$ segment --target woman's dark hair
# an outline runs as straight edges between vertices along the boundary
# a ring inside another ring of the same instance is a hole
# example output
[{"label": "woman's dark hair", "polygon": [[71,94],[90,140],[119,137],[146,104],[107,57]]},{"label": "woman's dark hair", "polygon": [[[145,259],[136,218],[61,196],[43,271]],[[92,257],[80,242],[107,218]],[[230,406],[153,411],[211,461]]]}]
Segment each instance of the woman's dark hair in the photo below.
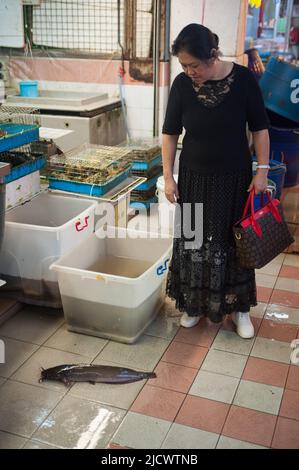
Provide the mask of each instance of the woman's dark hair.
[{"label": "woman's dark hair", "polygon": [[208,61],[211,57],[219,55],[211,53],[211,50],[214,49],[218,50],[219,39],[217,35],[213,33],[210,29],[200,24],[192,23],[183,28],[173,43],[172,48],[172,55],[177,56],[179,52],[184,51],[197,58],[203,61]]}]

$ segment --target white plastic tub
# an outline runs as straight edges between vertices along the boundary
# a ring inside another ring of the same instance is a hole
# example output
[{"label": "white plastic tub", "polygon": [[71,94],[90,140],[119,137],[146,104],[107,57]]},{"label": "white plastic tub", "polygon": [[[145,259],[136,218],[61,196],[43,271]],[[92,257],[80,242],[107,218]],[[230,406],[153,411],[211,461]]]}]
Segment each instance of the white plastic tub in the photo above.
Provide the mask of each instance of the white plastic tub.
[{"label": "white plastic tub", "polygon": [[[158,198],[158,218],[159,228],[162,233],[166,233],[173,234],[174,226],[175,208],[176,206],[168,201],[165,195],[165,184],[164,177],[160,176],[157,181],[156,185],[157,189],[156,194]],[[178,180],[178,175],[175,173],[174,178],[177,183]]]},{"label": "white plastic tub", "polygon": [[61,302],[56,273],[49,270],[49,266],[59,257],[74,247],[94,231],[94,212],[97,203],[93,201],[55,195],[46,192],[38,195],[30,201],[23,205],[12,209],[6,213],[5,232],[0,260],[0,273],[7,282],[5,289],[8,294],[23,302],[57,308],[61,307]]},{"label": "white plastic tub", "polygon": [[127,238],[110,238],[114,227],[108,227],[107,236],[100,240],[95,233],[91,235],[73,250],[54,263],[50,268],[57,272],[65,319],[69,330],[133,344],[155,317],[163,304],[165,296],[165,282],[172,249],[172,238],[153,238],[138,238],[143,232],[122,228],[118,228],[120,234]]}]

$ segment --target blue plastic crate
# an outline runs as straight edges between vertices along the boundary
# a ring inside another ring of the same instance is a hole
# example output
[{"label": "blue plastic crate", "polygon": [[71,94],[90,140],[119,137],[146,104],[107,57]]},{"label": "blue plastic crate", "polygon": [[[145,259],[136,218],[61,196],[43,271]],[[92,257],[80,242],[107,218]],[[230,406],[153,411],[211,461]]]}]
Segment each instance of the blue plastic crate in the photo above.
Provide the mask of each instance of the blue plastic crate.
[{"label": "blue plastic crate", "polygon": [[130,173],[130,168],[128,170],[113,178],[108,181],[102,185],[93,184],[81,182],[66,180],[61,180],[53,177],[49,177],[49,188],[63,191],[83,194],[95,197],[99,197],[103,195],[118,184],[120,183],[128,177]]},{"label": "blue plastic crate", "polygon": [[6,132],[5,136],[0,137],[0,153],[9,150],[28,144],[34,141],[39,140],[39,127],[36,125],[31,125],[19,124],[7,123],[1,124],[0,122],[0,129]]},{"label": "blue plastic crate", "polygon": [[143,170],[145,171],[151,169],[152,167],[157,165],[161,163],[162,159],[162,157],[163,156],[159,155],[150,160],[151,161],[133,161],[132,164],[132,170]]},{"label": "blue plastic crate", "polygon": [[136,209],[144,209],[144,208],[148,209],[150,208],[150,204],[159,202],[156,196],[153,197],[147,200],[143,201],[131,201],[130,203],[130,207],[132,207]]},{"label": "blue plastic crate", "polygon": [[162,174],[162,171],[161,173],[152,178],[149,179],[135,188],[135,190],[147,190],[153,187],[156,183],[158,179]]},{"label": "blue plastic crate", "polygon": [[[35,159],[35,160],[27,162],[21,165],[14,168],[13,167],[11,171],[4,179],[4,183],[7,184],[22,177],[41,169],[45,166],[45,157],[39,157]],[[1,161],[1,157],[0,155],[0,159]]]}]

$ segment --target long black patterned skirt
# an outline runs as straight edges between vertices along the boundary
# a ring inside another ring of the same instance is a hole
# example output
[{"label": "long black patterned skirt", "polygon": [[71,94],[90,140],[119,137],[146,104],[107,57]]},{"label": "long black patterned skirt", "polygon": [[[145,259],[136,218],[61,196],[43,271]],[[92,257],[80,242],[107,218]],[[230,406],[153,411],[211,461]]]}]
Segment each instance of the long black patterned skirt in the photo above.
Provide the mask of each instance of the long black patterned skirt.
[{"label": "long black patterned skirt", "polygon": [[178,184],[180,217],[184,217],[184,203],[190,203],[193,207],[195,202],[203,203],[203,241],[201,246],[194,248],[186,247],[186,238],[184,234],[174,239],[172,256],[167,279],[167,295],[176,301],[176,308],[191,316],[204,315],[214,322],[221,322],[226,314],[234,312],[248,312],[251,306],[257,305],[255,275],[254,270],[241,268],[238,264],[232,228],[233,224],[241,218],[248,194],[247,190],[252,178],[252,172],[248,170],[239,170],[235,172],[221,175],[203,176],[200,173],[180,165]]}]

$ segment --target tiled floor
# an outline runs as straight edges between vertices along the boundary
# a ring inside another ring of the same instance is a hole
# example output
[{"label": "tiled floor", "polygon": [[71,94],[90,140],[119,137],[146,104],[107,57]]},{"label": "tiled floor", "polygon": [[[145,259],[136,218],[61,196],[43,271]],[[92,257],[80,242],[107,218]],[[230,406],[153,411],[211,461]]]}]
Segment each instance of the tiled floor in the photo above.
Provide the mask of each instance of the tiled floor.
[{"label": "tiled floor", "polygon": [[[229,318],[221,325],[208,324],[204,319],[193,329],[179,328],[180,314],[169,299],[157,319],[135,345],[128,345],[68,332],[64,324],[62,313],[55,315],[49,310],[27,306],[0,327],[0,335],[6,347],[6,363],[0,366],[0,448],[118,448],[122,447],[155,449],[248,448],[299,448],[299,365],[290,364],[291,342],[297,338],[299,343],[299,256],[283,253],[257,273],[259,304],[251,311],[256,335],[253,340],[243,340],[237,336]],[[113,385],[78,383],[68,387],[56,382],[38,382],[41,369],[60,363],[87,363],[121,365],[143,370],[155,370],[158,378],[124,385]]]}]

